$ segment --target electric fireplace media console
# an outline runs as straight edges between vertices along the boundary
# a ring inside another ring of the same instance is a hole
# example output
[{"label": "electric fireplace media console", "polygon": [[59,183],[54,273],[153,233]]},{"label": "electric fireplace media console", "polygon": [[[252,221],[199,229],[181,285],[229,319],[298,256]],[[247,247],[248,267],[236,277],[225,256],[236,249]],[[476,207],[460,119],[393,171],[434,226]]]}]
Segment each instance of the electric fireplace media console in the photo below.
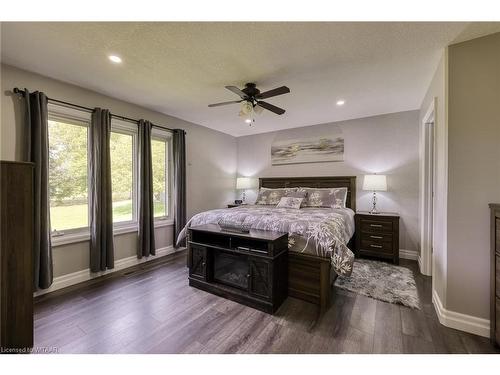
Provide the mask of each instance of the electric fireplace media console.
[{"label": "electric fireplace media console", "polygon": [[189,285],[232,300],[269,313],[274,313],[286,298],[288,289],[288,234],[258,230],[252,230],[248,233],[230,232],[222,230],[217,224],[207,224],[188,228],[188,247]]}]

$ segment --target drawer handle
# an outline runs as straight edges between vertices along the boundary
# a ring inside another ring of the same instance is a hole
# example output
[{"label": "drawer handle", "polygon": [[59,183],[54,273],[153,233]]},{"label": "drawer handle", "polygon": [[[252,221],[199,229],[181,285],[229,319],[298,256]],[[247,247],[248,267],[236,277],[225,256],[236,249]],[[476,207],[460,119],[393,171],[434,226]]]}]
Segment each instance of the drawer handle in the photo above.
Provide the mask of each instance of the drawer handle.
[{"label": "drawer handle", "polygon": [[382,246],[380,245],[376,245],[370,244],[370,247],[378,248],[382,248]]},{"label": "drawer handle", "polygon": [[203,268],[206,264],[207,263],[203,262],[202,264]]},{"label": "drawer handle", "polygon": [[383,226],[380,224],[370,224],[371,227],[378,227],[379,228]]},{"label": "drawer handle", "polygon": [[382,239],[383,237],[382,236],[378,236],[370,235],[370,238],[378,239]]}]

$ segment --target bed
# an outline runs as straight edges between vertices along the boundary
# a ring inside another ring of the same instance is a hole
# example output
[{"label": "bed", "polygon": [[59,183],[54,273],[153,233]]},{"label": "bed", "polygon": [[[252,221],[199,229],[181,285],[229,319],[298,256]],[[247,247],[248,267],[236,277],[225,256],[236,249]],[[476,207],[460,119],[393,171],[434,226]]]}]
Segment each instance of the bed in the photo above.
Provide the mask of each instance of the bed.
[{"label": "bed", "polygon": [[[330,305],[330,295],[331,287],[337,275],[332,269],[330,259],[318,256],[289,252],[289,295],[304,300],[311,302],[325,308]],[[346,207],[356,212],[356,176],[331,176],[327,177],[283,177],[259,178],[259,187],[271,188],[290,187],[310,187],[314,188],[345,187],[348,189],[346,202]],[[354,241],[355,231],[347,245],[352,251],[354,248]]]},{"label": "bed", "polygon": [[299,209],[282,208],[266,205],[248,205],[232,208],[206,211],[193,216],[178,238],[183,238],[187,231],[187,227],[217,222],[222,219],[228,221],[250,224],[252,229],[270,230],[280,232],[288,232],[289,236],[288,295],[314,303],[324,308],[329,305],[331,286],[337,274],[349,275],[352,270],[354,255],[349,248],[353,242],[356,181],[355,176],[335,177],[299,177],[277,178],[259,178],[259,188],[295,188],[299,187],[312,188],[347,188],[346,208],[334,208],[308,207]]}]

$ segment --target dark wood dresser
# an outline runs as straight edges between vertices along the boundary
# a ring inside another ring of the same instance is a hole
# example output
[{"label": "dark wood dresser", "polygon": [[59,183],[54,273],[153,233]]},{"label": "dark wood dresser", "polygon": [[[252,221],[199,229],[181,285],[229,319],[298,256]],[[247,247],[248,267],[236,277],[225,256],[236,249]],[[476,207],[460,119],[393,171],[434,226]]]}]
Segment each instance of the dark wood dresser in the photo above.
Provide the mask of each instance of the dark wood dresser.
[{"label": "dark wood dresser", "polygon": [[0,161],[0,212],[1,239],[0,244],[0,331],[0,346],[3,348],[24,350],[33,346],[33,267],[32,257],[33,219],[33,163]]},{"label": "dark wood dresser", "polygon": [[288,291],[288,237],[287,233],[282,233],[258,230],[252,230],[248,233],[237,233],[222,231],[217,224],[208,224],[188,228],[188,249],[189,285],[269,313],[274,313],[286,298]]},{"label": "dark wood dresser", "polygon": [[355,216],[355,223],[356,227],[355,242],[356,255],[389,260],[396,264],[399,264],[399,215],[395,213],[389,213],[371,214],[368,212],[357,212]]},{"label": "dark wood dresser", "polygon": [[500,204],[490,204],[491,214],[491,297],[490,308],[491,312],[490,316],[491,338],[492,343],[500,346]]}]

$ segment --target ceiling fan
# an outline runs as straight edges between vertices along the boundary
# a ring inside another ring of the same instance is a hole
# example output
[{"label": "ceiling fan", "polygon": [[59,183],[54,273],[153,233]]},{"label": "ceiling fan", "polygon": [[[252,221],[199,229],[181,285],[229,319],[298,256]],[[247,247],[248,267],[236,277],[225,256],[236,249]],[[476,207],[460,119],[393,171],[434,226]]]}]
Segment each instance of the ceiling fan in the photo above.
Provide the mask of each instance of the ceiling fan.
[{"label": "ceiling fan", "polygon": [[262,109],[266,109],[276,114],[281,115],[286,112],[285,110],[266,102],[260,99],[265,99],[284,94],[289,93],[290,89],[286,86],[282,86],[262,93],[257,88],[255,83],[246,83],[244,88],[240,89],[234,86],[225,86],[225,88],[238,95],[241,99],[233,101],[217,103],[208,105],[208,107],[214,107],[243,102],[240,114],[248,114],[253,111],[260,113]]}]

